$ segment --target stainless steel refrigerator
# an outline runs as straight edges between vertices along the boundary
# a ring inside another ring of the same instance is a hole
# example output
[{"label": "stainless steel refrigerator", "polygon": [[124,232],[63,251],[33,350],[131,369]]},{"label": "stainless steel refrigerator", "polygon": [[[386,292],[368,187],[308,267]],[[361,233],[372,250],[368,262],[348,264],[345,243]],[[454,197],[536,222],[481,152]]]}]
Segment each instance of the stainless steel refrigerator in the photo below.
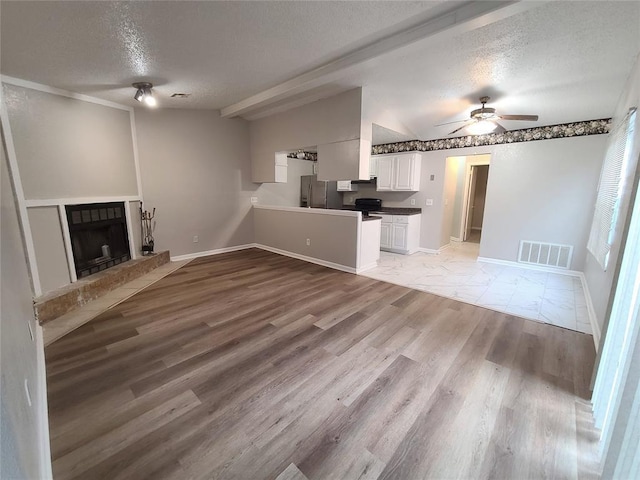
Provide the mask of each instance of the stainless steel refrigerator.
[{"label": "stainless steel refrigerator", "polygon": [[301,183],[300,206],[305,207],[317,208],[342,209],[342,196],[337,190],[337,181],[318,181],[316,175],[301,176]]}]

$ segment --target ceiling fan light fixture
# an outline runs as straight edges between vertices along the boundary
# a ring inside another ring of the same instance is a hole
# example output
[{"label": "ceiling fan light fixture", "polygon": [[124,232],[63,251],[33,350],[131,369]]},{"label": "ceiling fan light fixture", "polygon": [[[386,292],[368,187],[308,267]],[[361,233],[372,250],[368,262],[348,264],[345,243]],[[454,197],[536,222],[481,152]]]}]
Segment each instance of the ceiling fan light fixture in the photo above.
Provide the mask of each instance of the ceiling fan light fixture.
[{"label": "ceiling fan light fixture", "polygon": [[138,82],[131,85],[137,89],[134,98],[137,101],[145,104],[150,107],[154,107],[158,104],[153,94],[152,89],[153,85],[148,82]]},{"label": "ceiling fan light fixture", "polygon": [[468,132],[474,135],[478,135],[491,133],[497,128],[497,124],[491,121],[487,120],[482,120],[472,124],[467,127]]}]

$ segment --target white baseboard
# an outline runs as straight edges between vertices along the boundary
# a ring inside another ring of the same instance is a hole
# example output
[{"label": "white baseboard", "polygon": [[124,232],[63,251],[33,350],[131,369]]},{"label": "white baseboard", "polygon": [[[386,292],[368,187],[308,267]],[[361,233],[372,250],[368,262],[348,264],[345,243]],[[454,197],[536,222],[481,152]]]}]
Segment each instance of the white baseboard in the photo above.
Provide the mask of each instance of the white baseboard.
[{"label": "white baseboard", "polygon": [[373,269],[377,267],[378,266],[378,262],[377,261],[374,263],[370,264],[363,267],[356,268],[356,273],[362,273]]},{"label": "white baseboard", "polygon": [[585,296],[586,300],[590,324],[591,326],[596,352],[598,352],[601,334],[601,330],[597,320],[597,318],[588,286],[585,275],[581,272],[580,276],[581,282]]},{"label": "white baseboard", "polygon": [[229,247],[222,248],[213,250],[205,251],[182,255],[174,256],[170,257],[170,261],[179,261],[193,259],[207,256],[214,255],[252,248],[258,246],[254,243],[251,244],[248,244]]},{"label": "white baseboard", "polygon": [[441,246],[438,250],[438,252],[441,252],[451,247],[452,246],[451,243],[448,243],[448,244]]},{"label": "white baseboard", "polygon": [[[261,249],[282,255],[301,260],[327,267],[342,271],[349,273],[357,273],[356,268],[346,266],[332,262],[327,261],[295,253],[264,245],[260,244],[255,244],[254,246]],[[360,269],[361,272],[365,270]]]},{"label": "white baseboard", "polygon": [[582,272],[578,271],[555,268],[522,263],[486,257],[482,257],[478,256],[477,261],[494,264],[514,267],[543,272],[560,274],[575,277],[581,277]]},{"label": "white baseboard", "polygon": [[44,347],[43,328],[36,320],[35,325],[35,337],[37,352],[37,363],[38,397],[37,401],[39,408],[37,414],[39,427],[40,455],[40,474],[42,479],[49,480],[53,478],[51,456],[49,423],[47,385]]},{"label": "white baseboard", "polygon": [[451,241],[458,242],[462,242],[462,239],[460,238],[451,236],[450,239]]}]

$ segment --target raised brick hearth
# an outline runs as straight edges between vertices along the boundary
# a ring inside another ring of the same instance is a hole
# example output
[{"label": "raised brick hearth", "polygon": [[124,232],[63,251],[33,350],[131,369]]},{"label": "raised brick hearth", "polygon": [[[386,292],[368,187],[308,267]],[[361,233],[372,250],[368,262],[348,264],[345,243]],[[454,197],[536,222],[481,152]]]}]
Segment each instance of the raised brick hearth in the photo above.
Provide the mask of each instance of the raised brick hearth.
[{"label": "raised brick hearth", "polygon": [[131,260],[108,269],[46,294],[35,299],[34,306],[36,317],[41,324],[55,319],[104,295],[110,291],[145,274],[170,261],[169,251],[165,251],[153,255]]}]

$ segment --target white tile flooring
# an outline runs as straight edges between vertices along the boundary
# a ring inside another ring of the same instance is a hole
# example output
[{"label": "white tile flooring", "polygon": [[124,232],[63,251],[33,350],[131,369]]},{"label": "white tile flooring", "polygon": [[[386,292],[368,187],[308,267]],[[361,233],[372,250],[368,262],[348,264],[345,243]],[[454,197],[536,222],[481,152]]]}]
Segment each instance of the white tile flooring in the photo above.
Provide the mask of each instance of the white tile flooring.
[{"label": "white tile flooring", "polygon": [[369,277],[401,285],[522,317],[540,321],[585,333],[592,334],[584,292],[579,278],[561,274],[542,272],[529,269],[478,262],[479,243],[453,243],[438,255],[418,252],[412,255],[404,255],[382,252],[378,267],[362,274]]}]

